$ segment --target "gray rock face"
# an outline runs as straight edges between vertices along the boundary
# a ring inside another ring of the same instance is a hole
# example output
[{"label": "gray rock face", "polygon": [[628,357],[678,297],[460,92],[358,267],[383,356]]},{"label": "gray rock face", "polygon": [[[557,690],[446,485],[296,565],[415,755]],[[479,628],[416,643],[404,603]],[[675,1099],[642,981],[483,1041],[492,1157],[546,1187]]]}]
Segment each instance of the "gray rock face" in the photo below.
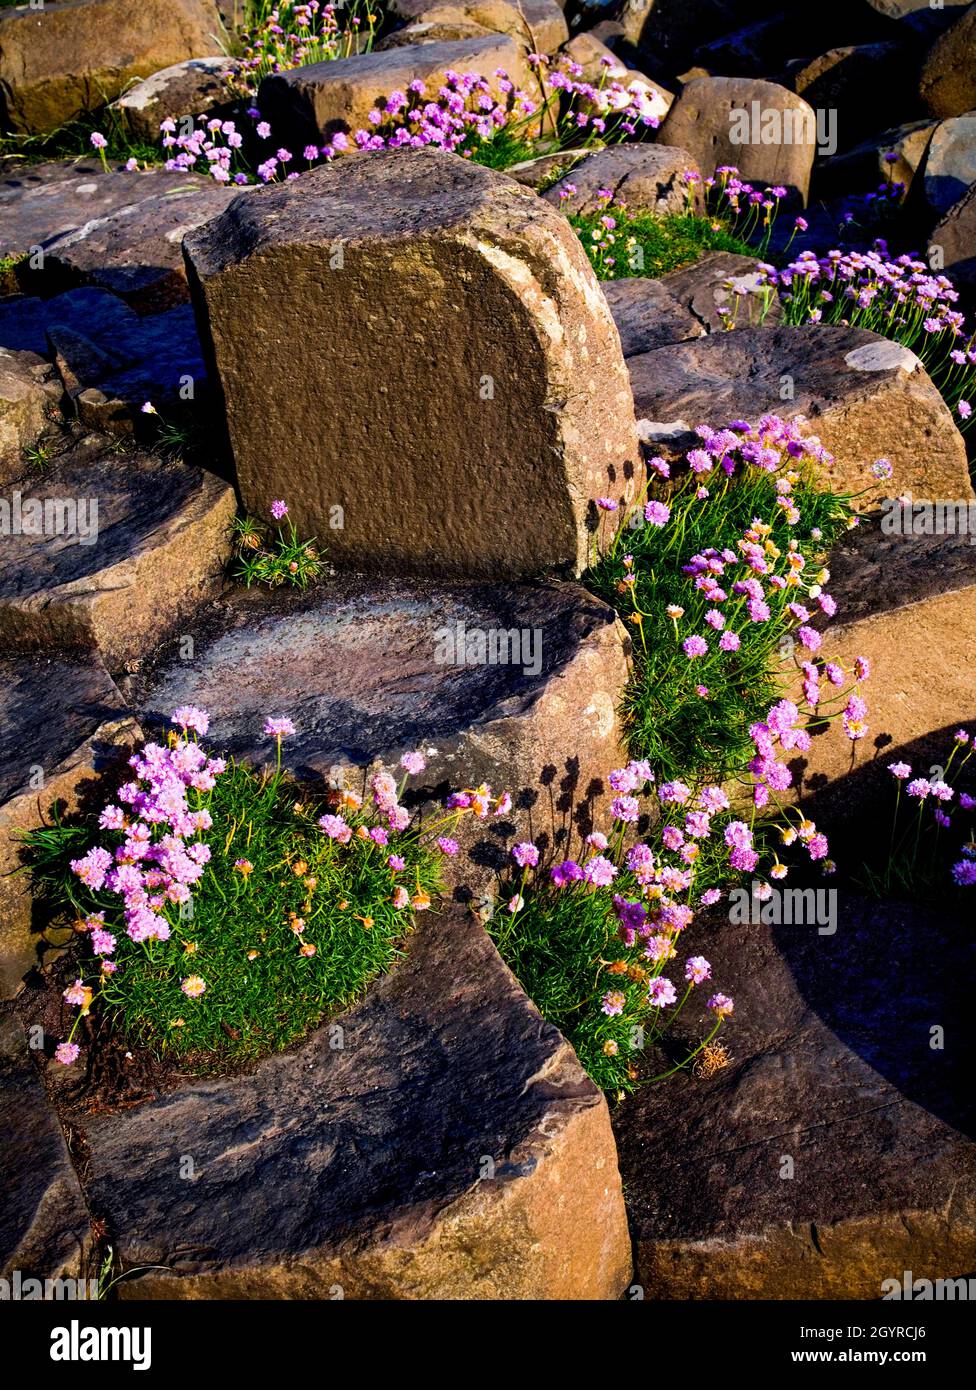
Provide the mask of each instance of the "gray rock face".
[{"label": "gray rock face", "polygon": [[[964,443],[941,396],[913,352],[868,331],[840,326],[744,328],[628,358],[641,437],[655,447],[662,438],[677,437],[703,420],[756,419],[765,412],[804,417],[836,460],[830,479],[835,490],[861,493],[861,507],[890,495],[892,487],[924,498],[971,498]],[[880,483],[870,478],[869,466],[882,456],[894,464],[894,481]],[[790,379],[792,398],[783,399],[784,378]]]},{"label": "gray rock face", "polygon": [[[614,206],[623,206],[633,213],[648,212],[661,216],[699,208],[701,204],[700,183],[692,188],[683,180],[686,172],[700,173],[693,159],[686,150],[658,144],[624,143],[594,152],[573,165],[571,172],[543,194],[546,201],[569,212],[580,213],[604,212],[607,208],[607,200],[596,197],[599,191],[611,191]],[[559,196],[570,184],[577,192],[567,199]]]},{"label": "gray rock face", "polygon": [[[649,1298],[881,1298],[883,1281],[910,1269],[918,1279],[969,1275],[976,1246],[976,1157],[966,986],[974,962],[970,936],[951,909],[868,902],[841,888],[835,935],[819,935],[816,926],[731,926],[727,921],[696,925],[696,942],[737,1004],[725,1036],[732,1062],[707,1081],[681,1075],[666,1087],[646,1088],[617,1112],[615,1127],[636,1250],[637,1278]],[[929,1047],[935,1023],[945,1029],[944,1050]],[[919,930],[933,948],[918,957]]]},{"label": "gray rock face", "polygon": [[134,138],[155,144],[160,138],[160,123],[165,119],[178,119],[185,116],[219,116],[227,119],[234,104],[226,81],[236,67],[235,59],[224,57],[196,57],[160,70],[129,88],[112,104],[112,108]]},{"label": "gray rock face", "polygon": [[24,1279],[80,1278],[91,1241],[91,1220],[58,1121],[48,1106],[43,1087],[32,1062],[26,1035],[17,1018],[7,1009],[0,1013],[0,1165],[4,1174],[4,1200],[0,1208],[0,1278],[12,1280],[19,1271],[24,1298],[30,1294],[23,1286]]},{"label": "gray rock face", "polygon": [[133,78],[140,78],[185,59],[219,53],[220,17],[212,0],[142,0],[134,6],[129,0],[56,0],[43,6],[5,10],[0,17],[0,126],[18,133],[49,132],[116,97]]},{"label": "gray rock face", "polygon": [[517,86],[528,86],[531,71],[525,63],[526,47],[508,35],[493,35],[448,42],[416,45],[305,66],[265,78],[259,90],[258,104],[277,136],[298,150],[306,143],[324,141],[337,132],[369,128],[368,113],[394,91],[405,91],[412,80],[421,79],[433,94],[444,81],[446,72],[478,72],[498,91],[497,69],[504,69]]},{"label": "gray rock face", "polygon": [[603,289],[619,332],[624,359],[675,343],[684,342],[704,335],[705,328],[688,307],[679,303],[660,280],[646,277],[631,277],[603,283]]},{"label": "gray rock face", "polygon": [[113,765],[120,751],[136,737],[135,726],[123,708],[120,693],[97,658],[75,660],[64,656],[6,656],[0,663],[0,997],[9,998],[19,990],[24,974],[36,963],[38,939],[31,931],[32,911],[27,876],[10,874],[22,863],[17,836],[48,822],[53,804],[61,802],[70,813],[91,790],[95,775]]},{"label": "gray rock face", "polygon": [[[916,43],[894,41],[881,43],[836,47],[808,62],[797,62],[792,68],[788,84],[816,110],[833,110],[837,112],[838,138],[842,148],[848,148],[882,127],[921,113],[907,93],[917,78],[919,62]],[[873,93],[871,102],[864,100],[869,86]]]},{"label": "gray rock face", "polygon": [[485,30],[510,35],[535,53],[552,53],[568,39],[569,31],[561,7],[553,0],[393,0],[388,11],[412,27],[468,23],[478,26]]},{"label": "gray rock face", "polygon": [[[801,97],[774,83],[748,78],[706,77],[688,82],[671,108],[657,135],[659,142],[688,150],[705,176],[713,174],[718,166],[731,165],[738,167],[744,180],[768,186],[784,185],[806,202],[817,144],[815,112]],[[763,121],[767,121],[766,134],[778,137],[764,141]],[[748,131],[741,128],[746,116],[750,119]]]},{"label": "gray rock face", "polygon": [[926,203],[940,216],[946,214],[963,196],[976,180],[976,115],[946,120],[939,124],[931,137],[922,174],[922,183]]},{"label": "gray rock face", "polygon": [[[570,827],[593,820],[597,790],[621,751],[622,729],[616,709],[627,676],[626,639],[611,610],[573,585],[475,586],[451,589],[439,585],[333,580],[304,599],[252,591],[230,598],[194,629],[195,659],[187,663],[174,651],[128,684],[132,702],[149,726],[186,701],[200,704],[210,712],[213,745],[260,763],[270,755],[260,729],[270,709],[289,713],[298,731],[289,742],[289,765],[298,775],[320,783],[336,767],[396,766],[402,751],[423,747],[429,767],[416,792],[422,801],[483,780],[515,797],[517,812],[530,815],[535,832],[564,839]],[[478,860],[488,862],[492,834],[484,834]]]},{"label": "gray rock face", "polygon": [[[255,190],[184,242],[202,331],[212,342],[243,499],[261,514],[274,496],[286,498],[299,531],[327,543],[334,564],[372,571],[511,577],[558,567],[579,572],[588,559],[590,498],[626,492],[636,450],[630,393],[616,329],[582,248],[566,220],[505,176],[433,149],[349,155],[290,184]],[[297,342],[314,343],[297,373],[290,353]]]},{"label": "gray rock face", "polygon": [[0,579],[0,639],[8,649],[85,647],[96,649],[112,670],[139,656],[189,614],[218,583],[230,549],[229,526],[236,507],[232,488],[211,474],[149,455],[111,453],[93,457],[84,449],[57,460],[39,480],[18,484],[13,495],[22,528],[3,539],[7,561]]},{"label": "gray rock face", "polygon": [[929,240],[929,255],[938,247],[942,265],[957,287],[967,292],[971,298],[976,291],[976,181],[966,193],[946,214],[933,230]]},{"label": "gray rock face", "polygon": [[[111,1224],[122,1264],[168,1266],[119,1285],[123,1298],[224,1297],[460,1299],[614,1299],[630,1277],[630,1250],[606,1102],[583,1074],[569,1046],[529,1003],[476,922],[455,909],[422,921],[399,967],[375,986],[360,1005],[339,1019],[340,1035],[323,1028],[296,1051],[262,1062],[252,1075],[198,1084],[135,1110],[96,1118],[86,1127],[92,1154],[92,1198]],[[195,1178],[183,1181],[179,1166],[184,1155],[193,1157]]]}]

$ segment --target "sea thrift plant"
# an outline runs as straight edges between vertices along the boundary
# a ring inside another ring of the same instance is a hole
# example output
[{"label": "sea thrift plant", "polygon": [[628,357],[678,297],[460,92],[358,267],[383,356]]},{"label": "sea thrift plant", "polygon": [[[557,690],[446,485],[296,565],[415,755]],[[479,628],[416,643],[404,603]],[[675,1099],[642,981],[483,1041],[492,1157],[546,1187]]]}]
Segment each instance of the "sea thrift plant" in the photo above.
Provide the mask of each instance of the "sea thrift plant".
[{"label": "sea thrift plant", "polygon": [[329,1013],[357,999],[375,975],[393,966],[416,914],[430,908],[439,891],[441,863],[454,844],[450,834],[464,816],[488,816],[503,801],[478,787],[423,825],[402,804],[407,781],[426,767],[422,752],[404,754],[399,778],[379,769],[370,776],[362,793],[345,783],[315,797],[281,771],[281,747],[300,734],[287,716],[270,713],[263,728],[275,766],[263,772],[208,753],[201,740],[209,730],[208,713],[188,704],[172,712],[174,729],[163,743],[148,742],[130,758],[128,778],[115,788],[98,815],[72,827],[59,822],[26,838],[35,888],[76,921],[78,961],[63,999],[73,1018],[55,1056],[70,1064],[87,1036],[84,1024],[94,1005],[128,1046],[139,1044],[205,1070],[221,1067],[287,1046]]},{"label": "sea thrift plant", "polygon": [[232,575],[249,587],[255,584],[277,587],[288,585],[304,590],[324,573],[324,562],[313,540],[300,540],[289,516],[288,507],[284,499],[273,499],[269,508],[272,526],[249,517],[236,518],[232,524],[235,556],[232,568]]},{"label": "sea thrift plant", "polygon": [[242,50],[229,79],[230,91],[246,97],[254,97],[264,77],[303,66],[343,58],[371,51],[380,17],[370,4],[352,0],[348,3],[326,4],[316,0],[279,0],[275,5],[261,4],[253,25],[243,33]]},{"label": "sea thrift plant", "polygon": [[[836,718],[852,741],[865,736],[858,670],[828,664],[841,685],[823,677],[822,627],[836,612],[825,561],[830,545],[857,520],[850,499],[833,494],[814,481],[812,468],[829,473],[832,457],[799,423],[767,414],[754,424],[736,420],[720,431],[701,424],[696,431],[700,443],[677,462],[650,458],[646,487],[625,515],[612,517],[618,528],[589,575],[594,589],[614,604],[634,633],[636,673],[625,700],[633,752],[650,759],[663,781],[736,778],[766,753],[768,740],[802,752],[810,729]],[[786,729],[763,730],[771,708],[785,696],[797,701],[798,719]],[[765,791],[752,789],[753,797],[772,796],[784,774],[776,771]]]},{"label": "sea thrift plant", "polygon": [[948,276],[933,273],[923,259],[907,254],[891,258],[884,240],[878,240],[871,251],[846,253],[835,249],[821,257],[806,251],[781,270],[765,262],[758,265],[764,284],[777,293],[790,323],[800,325],[809,323],[846,324],[879,333],[910,348],[919,357],[954,413],[960,429],[968,429],[972,402],[976,397],[976,336],[956,306],[959,295]]},{"label": "sea thrift plant", "polygon": [[[971,814],[976,810],[976,791],[967,780],[966,769],[976,748],[974,731],[961,728],[956,731],[945,764],[919,769],[899,758],[886,765],[894,786],[894,802],[887,854],[879,872],[867,866],[868,885],[880,895],[887,896],[896,891],[929,893],[944,886],[947,874],[958,889],[976,885],[976,828]],[[960,844],[960,821],[966,837]]]}]

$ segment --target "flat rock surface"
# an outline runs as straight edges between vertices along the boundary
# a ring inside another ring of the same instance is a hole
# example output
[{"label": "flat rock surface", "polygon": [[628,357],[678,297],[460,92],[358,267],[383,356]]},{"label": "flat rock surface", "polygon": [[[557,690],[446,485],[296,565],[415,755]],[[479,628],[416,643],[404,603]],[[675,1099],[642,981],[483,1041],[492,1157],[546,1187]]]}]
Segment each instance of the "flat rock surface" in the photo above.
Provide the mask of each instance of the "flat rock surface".
[{"label": "flat rock surface", "polygon": [[[837,326],[788,327],[746,327],[628,358],[641,436],[651,445],[668,438],[680,440],[702,420],[722,424],[737,418],[756,419],[765,412],[809,418],[810,427],[836,459],[830,477],[835,490],[861,493],[861,506],[899,491],[935,498],[972,496],[964,443],[944,402],[913,352],[868,331]],[[895,469],[892,481],[876,482],[867,471],[878,458],[888,458]],[[784,399],[786,384],[793,394]]]},{"label": "flat rock surface", "polygon": [[181,247],[182,235],[219,213],[241,189],[222,187],[201,175],[171,173],[159,168],[136,173],[103,170],[100,163],[86,160],[76,164],[55,162],[8,171],[0,186],[0,257],[39,248],[45,252],[34,272],[45,286],[95,285],[121,294],[142,313],[162,309],[187,297]]},{"label": "flat rock surface", "polygon": [[662,280],[645,277],[630,277],[601,283],[620,335],[622,351],[626,358],[674,343],[684,342],[704,335],[705,328],[688,307],[681,304],[668,290]]},{"label": "flat rock surface", "polygon": [[[85,1127],[92,1154],[91,1201],[106,1215],[122,1264],[166,1266],[118,1286],[123,1297],[456,1298],[617,1298],[630,1280],[630,1251],[606,1102],[582,1072],[569,1046],[529,1003],[476,922],[455,910],[423,920],[398,968],[373,987],[362,1003],[339,1019],[341,1047],[331,1046],[327,1028],[288,1054],[266,1060],[249,1076],[199,1083],[135,1110],[92,1119]],[[194,1179],[181,1178],[181,1159],[193,1157]]]},{"label": "flat rock surface", "polygon": [[[274,750],[260,730],[268,712],[287,713],[298,729],[287,745],[288,765],[298,775],[321,780],[336,766],[394,765],[403,751],[421,746],[428,755],[428,771],[415,793],[422,798],[484,781],[511,791],[519,807],[537,812],[539,832],[556,833],[602,783],[620,749],[621,729],[616,711],[626,678],[625,638],[610,609],[574,585],[480,586],[448,588],[431,584],[351,578],[330,580],[306,598],[253,591],[236,594],[211,611],[195,633],[195,657],[185,662],[175,650],[129,682],[133,704],[151,726],[183,702],[198,703],[210,712],[213,745],[262,763]],[[478,660],[478,633],[501,640],[495,665]],[[510,632],[526,662],[506,663]],[[459,649],[477,664],[453,664]]]},{"label": "flat rock surface", "polygon": [[0,1167],[4,1176],[4,1199],[0,1207],[0,1278],[9,1279],[19,1270],[21,1279],[77,1278],[91,1241],[91,1221],[58,1121],[49,1106],[20,1021],[8,1010],[0,1012]]},{"label": "flat rock surface", "polygon": [[[707,1081],[680,1074],[665,1086],[643,1090],[616,1111],[614,1122],[636,1251],[637,1278],[649,1298],[881,1298],[883,1280],[911,1270],[918,1279],[971,1274],[976,1253],[976,1119],[970,1082],[974,1060],[969,1024],[969,981],[976,961],[969,924],[950,908],[862,900],[846,889],[839,894],[835,935],[820,935],[816,925],[748,926],[713,920],[695,927],[695,941],[737,1006],[724,1036],[732,1063]],[[944,1049],[930,1047],[935,1027],[944,1028]]]},{"label": "flat rock surface", "polygon": [[188,614],[219,581],[230,547],[229,529],[236,505],[230,485],[196,468],[138,452],[95,454],[84,447],[57,460],[39,479],[17,485],[22,530],[5,538],[6,563],[0,577],[0,636],[7,646],[94,647],[114,670],[139,655]]}]

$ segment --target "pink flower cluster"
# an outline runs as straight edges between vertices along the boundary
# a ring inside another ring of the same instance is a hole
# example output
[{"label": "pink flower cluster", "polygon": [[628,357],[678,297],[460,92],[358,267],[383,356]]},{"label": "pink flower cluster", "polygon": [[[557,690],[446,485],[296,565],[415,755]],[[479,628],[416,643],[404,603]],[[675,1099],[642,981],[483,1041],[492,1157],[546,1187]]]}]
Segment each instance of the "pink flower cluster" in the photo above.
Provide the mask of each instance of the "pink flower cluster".
[{"label": "pink flower cluster", "polygon": [[[128,760],[136,778],[119,787],[116,801],[103,808],[98,825],[117,839],[113,849],[96,844],[81,858],[71,862],[71,870],[93,895],[104,892],[121,898],[126,934],[134,941],[167,940],[172,930],[165,914],[168,907],[188,902],[212,855],[202,836],[213,822],[203,800],[227,766],[223,759],[209,757],[189,733],[206,733],[210,723],[206,712],[188,705],[173,712],[172,720],[182,731],[167,747],[150,742]],[[104,911],[87,919],[94,954],[105,957],[115,952],[115,938],[105,928]]]}]

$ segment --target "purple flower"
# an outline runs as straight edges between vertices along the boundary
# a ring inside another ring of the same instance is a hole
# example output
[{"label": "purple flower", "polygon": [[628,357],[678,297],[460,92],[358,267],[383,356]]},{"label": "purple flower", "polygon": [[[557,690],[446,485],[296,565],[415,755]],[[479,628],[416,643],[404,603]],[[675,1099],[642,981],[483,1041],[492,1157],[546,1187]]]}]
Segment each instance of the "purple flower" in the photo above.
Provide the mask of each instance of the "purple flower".
[{"label": "purple flower", "polygon": [[896,779],[903,780],[907,779],[911,774],[912,769],[910,765],[904,762],[896,762],[896,763],[888,765],[888,769]]},{"label": "purple flower", "polygon": [[610,1017],[617,1016],[622,1013],[626,1003],[626,997],[621,991],[613,990],[608,990],[604,996],[601,1007],[603,1012]]},{"label": "purple flower", "polygon": [[345,844],[351,840],[352,830],[341,815],[327,814],[318,819],[318,824],[328,838],[335,840],[340,843]]},{"label": "purple flower", "polygon": [[276,520],[282,520],[288,513],[288,507],[283,499],[274,499],[270,506],[270,512],[272,517]]},{"label": "purple flower", "polygon": [[551,868],[550,874],[553,884],[557,887],[563,887],[572,882],[583,878],[583,870],[577,862],[572,860],[565,860]]},{"label": "purple flower", "polygon": [[93,147],[98,150],[104,150],[107,146],[107,141],[103,134],[95,130],[90,136],[90,142]]},{"label": "purple flower", "polygon": [[78,1044],[67,1042],[62,1042],[56,1047],[54,1055],[57,1061],[64,1065],[71,1065],[77,1058],[79,1054],[79,1048]]},{"label": "purple flower", "polygon": [[700,635],[692,635],[685,639],[682,644],[682,648],[689,660],[697,658],[706,654],[708,650],[708,645],[706,640]]},{"label": "purple flower", "polygon": [[170,719],[172,723],[184,731],[191,730],[202,736],[208,732],[209,726],[209,716],[207,712],[192,705],[180,707],[172,712]]},{"label": "purple flower", "polygon": [[674,984],[664,976],[657,976],[649,981],[647,994],[648,1002],[652,1005],[659,1007],[666,1007],[674,1003],[677,996]]},{"label": "purple flower", "polygon": [[670,517],[670,508],[664,503],[657,501],[649,501],[644,508],[644,520],[655,527],[663,527],[668,521]]},{"label": "purple flower", "polygon": [[611,804],[611,813],[615,819],[628,824],[635,823],[639,816],[639,802],[634,796],[624,795],[615,798]]},{"label": "purple flower", "polygon": [[419,751],[412,751],[404,754],[400,760],[400,767],[406,771],[409,775],[416,775],[424,771],[427,765],[424,755]]},{"label": "purple flower", "polygon": [[711,976],[711,967],[707,959],[701,956],[696,956],[688,959],[685,969],[685,979],[696,986]]},{"label": "purple flower", "polygon": [[608,886],[616,876],[618,871],[611,861],[600,855],[596,855],[587,862],[583,869],[583,877],[589,883],[598,887]]},{"label": "purple flower", "polygon": [[457,841],[446,836],[438,837],[436,842],[438,846],[445,855],[449,857],[453,857],[458,853],[459,845]]}]

